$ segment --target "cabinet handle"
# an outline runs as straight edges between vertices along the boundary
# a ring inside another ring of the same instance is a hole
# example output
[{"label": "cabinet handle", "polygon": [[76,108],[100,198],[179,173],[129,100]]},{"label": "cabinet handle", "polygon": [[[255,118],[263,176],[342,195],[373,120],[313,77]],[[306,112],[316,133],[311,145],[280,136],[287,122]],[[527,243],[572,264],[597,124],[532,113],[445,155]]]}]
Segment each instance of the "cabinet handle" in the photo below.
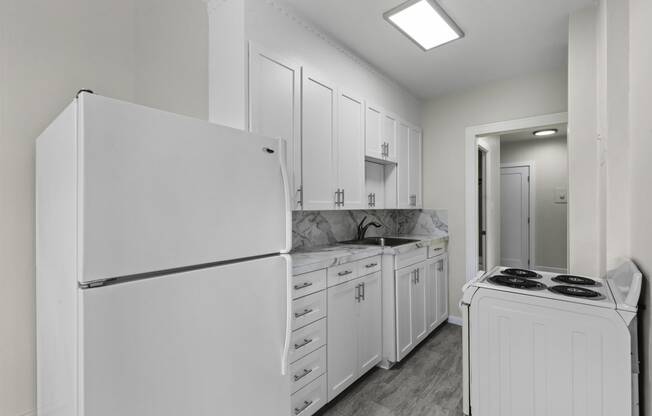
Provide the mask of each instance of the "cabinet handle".
[{"label": "cabinet handle", "polygon": [[304,405],[303,406],[299,408],[295,408],[294,411],[295,416],[299,415],[301,413],[309,407],[313,402],[314,401],[304,401]]},{"label": "cabinet handle", "polygon": [[443,271],[444,267],[444,262],[442,261],[439,262],[439,266],[438,270],[440,271]]},{"label": "cabinet handle", "polygon": [[303,343],[299,344],[294,343],[295,350],[297,350],[313,342],[313,339],[307,338],[305,338]]},{"label": "cabinet handle", "polygon": [[304,369],[300,375],[294,375],[294,381],[296,382],[300,380],[305,377],[313,371],[313,369]]},{"label": "cabinet handle", "polygon": [[351,270],[346,270],[344,271],[338,272],[338,276],[345,276],[350,274],[354,272]]},{"label": "cabinet handle", "polygon": [[340,190],[339,187],[335,193],[335,206],[338,207],[340,206]]},{"label": "cabinet handle", "polygon": [[311,282],[306,282],[301,285],[294,285],[294,289],[297,290],[303,289],[307,287],[311,286],[314,284]]},{"label": "cabinet handle", "polygon": [[312,310],[314,309],[304,309],[304,311],[299,313],[295,313],[295,318],[299,318],[308,314],[314,311]]},{"label": "cabinet handle", "polygon": [[341,206],[345,206],[345,191],[343,188],[341,191],[341,195],[342,199],[341,202]]},{"label": "cabinet handle", "polygon": [[297,201],[297,205],[301,205],[299,206],[303,207],[303,186],[300,186],[297,190],[297,191],[299,194],[299,200]]},{"label": "cabinet handle", "polygon": [[389,157],[390,145],[390,144],[388,141],[386,144],[386,157]]},{"label": "cabinet handle", "polygon": [[378,265],[379,264],[375,262],[373,263],[372,263],[365,265],[366,268],[370,268],[374,267]]},{"label": "cabinet handle", "polygon": [[373,193],[370,193],[368,196],[368,203],[369,207],[373,207],[373,198],[372,200]]},{"label": "cabinet handle", "polygon": [[373,195],[373,207],[377,206],[376,205],[376,195],[375,193],[371,194]]},{"label": "cabinet handle", "polygon": [[355,299],[359,304],[361,297],[360,293],[360,289],[361,285],[359,283],[358,285],[356,285],[355,290],[356,292]]},{"label": "cabinet handle", "polygon": [[365,283],[361,283],[361,298],[364,302],[365,298]]}]

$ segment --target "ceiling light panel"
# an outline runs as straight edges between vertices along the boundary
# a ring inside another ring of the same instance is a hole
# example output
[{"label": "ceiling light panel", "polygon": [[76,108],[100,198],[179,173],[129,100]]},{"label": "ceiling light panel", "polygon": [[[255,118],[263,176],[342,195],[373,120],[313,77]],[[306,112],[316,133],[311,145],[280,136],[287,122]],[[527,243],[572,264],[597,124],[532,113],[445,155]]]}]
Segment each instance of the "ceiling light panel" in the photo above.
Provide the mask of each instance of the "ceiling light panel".
[{"label": "ceiling light panel", "polygon": [[429,50],[463,37],[464,33],[437,3],[433,0],[411,0],[385,13],[384,18],[412,40],[424,50]]},{"label": "ceiling light panel", "polygon": [[556,129],[546,129],[544,130],[535,131],[533,134],[533,135],[538,136],[547,136],[556,134],[559,131]]}]

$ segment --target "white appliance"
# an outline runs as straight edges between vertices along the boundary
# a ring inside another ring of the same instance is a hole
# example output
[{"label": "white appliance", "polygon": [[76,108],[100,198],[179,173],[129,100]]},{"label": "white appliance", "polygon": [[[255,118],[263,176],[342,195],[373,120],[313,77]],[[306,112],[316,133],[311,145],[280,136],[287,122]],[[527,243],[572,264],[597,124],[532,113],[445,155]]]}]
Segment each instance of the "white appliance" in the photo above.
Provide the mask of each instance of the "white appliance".
[{"label": "white appliance", "polygon": [[290,330],[290,258],[286,255],[291,245],[291,218],[282,140],[272,139],[88,93],[81,93],[37,140],[37,396],[39,416],[72,416],[287,415],[290,411],[291,385],[287,370]]},{"label": "white appliance", "polygon": [[620,267],[609,272],[605,279],[598,279],[500,267],[466,284],[461,305],[464,322],[463,332],[464,366],[464,391],[463,412],[474,416],[605,415],[614,416],[639,415],[638,393],[637,306],[643,276],[631,261],[625,261]]}]

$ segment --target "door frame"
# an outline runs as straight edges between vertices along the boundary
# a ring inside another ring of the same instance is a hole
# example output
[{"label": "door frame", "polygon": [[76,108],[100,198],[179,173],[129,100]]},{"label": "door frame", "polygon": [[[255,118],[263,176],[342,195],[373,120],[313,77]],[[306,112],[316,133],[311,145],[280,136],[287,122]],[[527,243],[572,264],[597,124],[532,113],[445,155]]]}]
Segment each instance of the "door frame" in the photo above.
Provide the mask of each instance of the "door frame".
[{"label": "door frame", "polygon": [[[486,165],[490,151],[488,148],[477,142],[477,148],[478,152],[482,152],[484,159],[483,173],[484,175],[482,186],[482,190],[484,194],[482,205],[485,212],[478,212],[478,222],[481,215],[482,217],[482,223],[486,231],[487,229],[487,180],[488,170]],[[484,239],[483,250],[483,260],[482,262],[485,269],[487,268],[487,242],[488,238],[487,233],[483,236],[479,235],[481,230],[478,230],[477,236],[481,239]],[[483,244],[479,239],[478,243],[478,247]],[[480,201],[480,194],[476,200]],[[480,271],[485,272],[488,270],[477,270]],[[479,258],[479,252],[478,254],[478,260]]]},{"label": "door frame", "polygon": [[465,249],[466,265],[466,281],[474,280],[478,272],[478,265],[477,240],[478,230],[477,217],[478,213],[477,180],[477,152],[476,141],[478,136],[497,135],[516,130],[535,128],[541,126],[568,123],[568,112],[561,112],[525,118],[467,127],[465,131],[465,227],[466,245]]},{"label": "door frame", "polygon": [[528,256],[530,263],[529,267],[534,268],[536,264],[535,256],[536,252],[535,248],[536,214],[536,166],[535,161],[527,161],[523,162],[500,163],[501,175],[502,173],[502,168],[521,167],[528,167],[530,180],[529,183],[529,216],[530,220],[528,228],[529,250]]}]

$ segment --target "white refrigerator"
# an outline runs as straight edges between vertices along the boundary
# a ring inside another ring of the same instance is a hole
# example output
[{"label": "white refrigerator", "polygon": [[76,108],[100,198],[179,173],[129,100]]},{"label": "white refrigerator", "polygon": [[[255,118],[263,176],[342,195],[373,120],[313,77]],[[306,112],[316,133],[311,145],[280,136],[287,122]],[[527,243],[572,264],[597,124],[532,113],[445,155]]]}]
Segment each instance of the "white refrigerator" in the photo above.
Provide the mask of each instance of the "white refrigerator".
[{"label": "white refrigerator", "polygon": [[286,370],[290,333],[290,296],[291,261],[287,254],[291,245],[291,215],[282,141],[88,93],[81,93],[37,140],[36,170],[37,184],[37,399],[39,416],[182,416],[252,415],[285,416],[290,413],[290,380]]}]

